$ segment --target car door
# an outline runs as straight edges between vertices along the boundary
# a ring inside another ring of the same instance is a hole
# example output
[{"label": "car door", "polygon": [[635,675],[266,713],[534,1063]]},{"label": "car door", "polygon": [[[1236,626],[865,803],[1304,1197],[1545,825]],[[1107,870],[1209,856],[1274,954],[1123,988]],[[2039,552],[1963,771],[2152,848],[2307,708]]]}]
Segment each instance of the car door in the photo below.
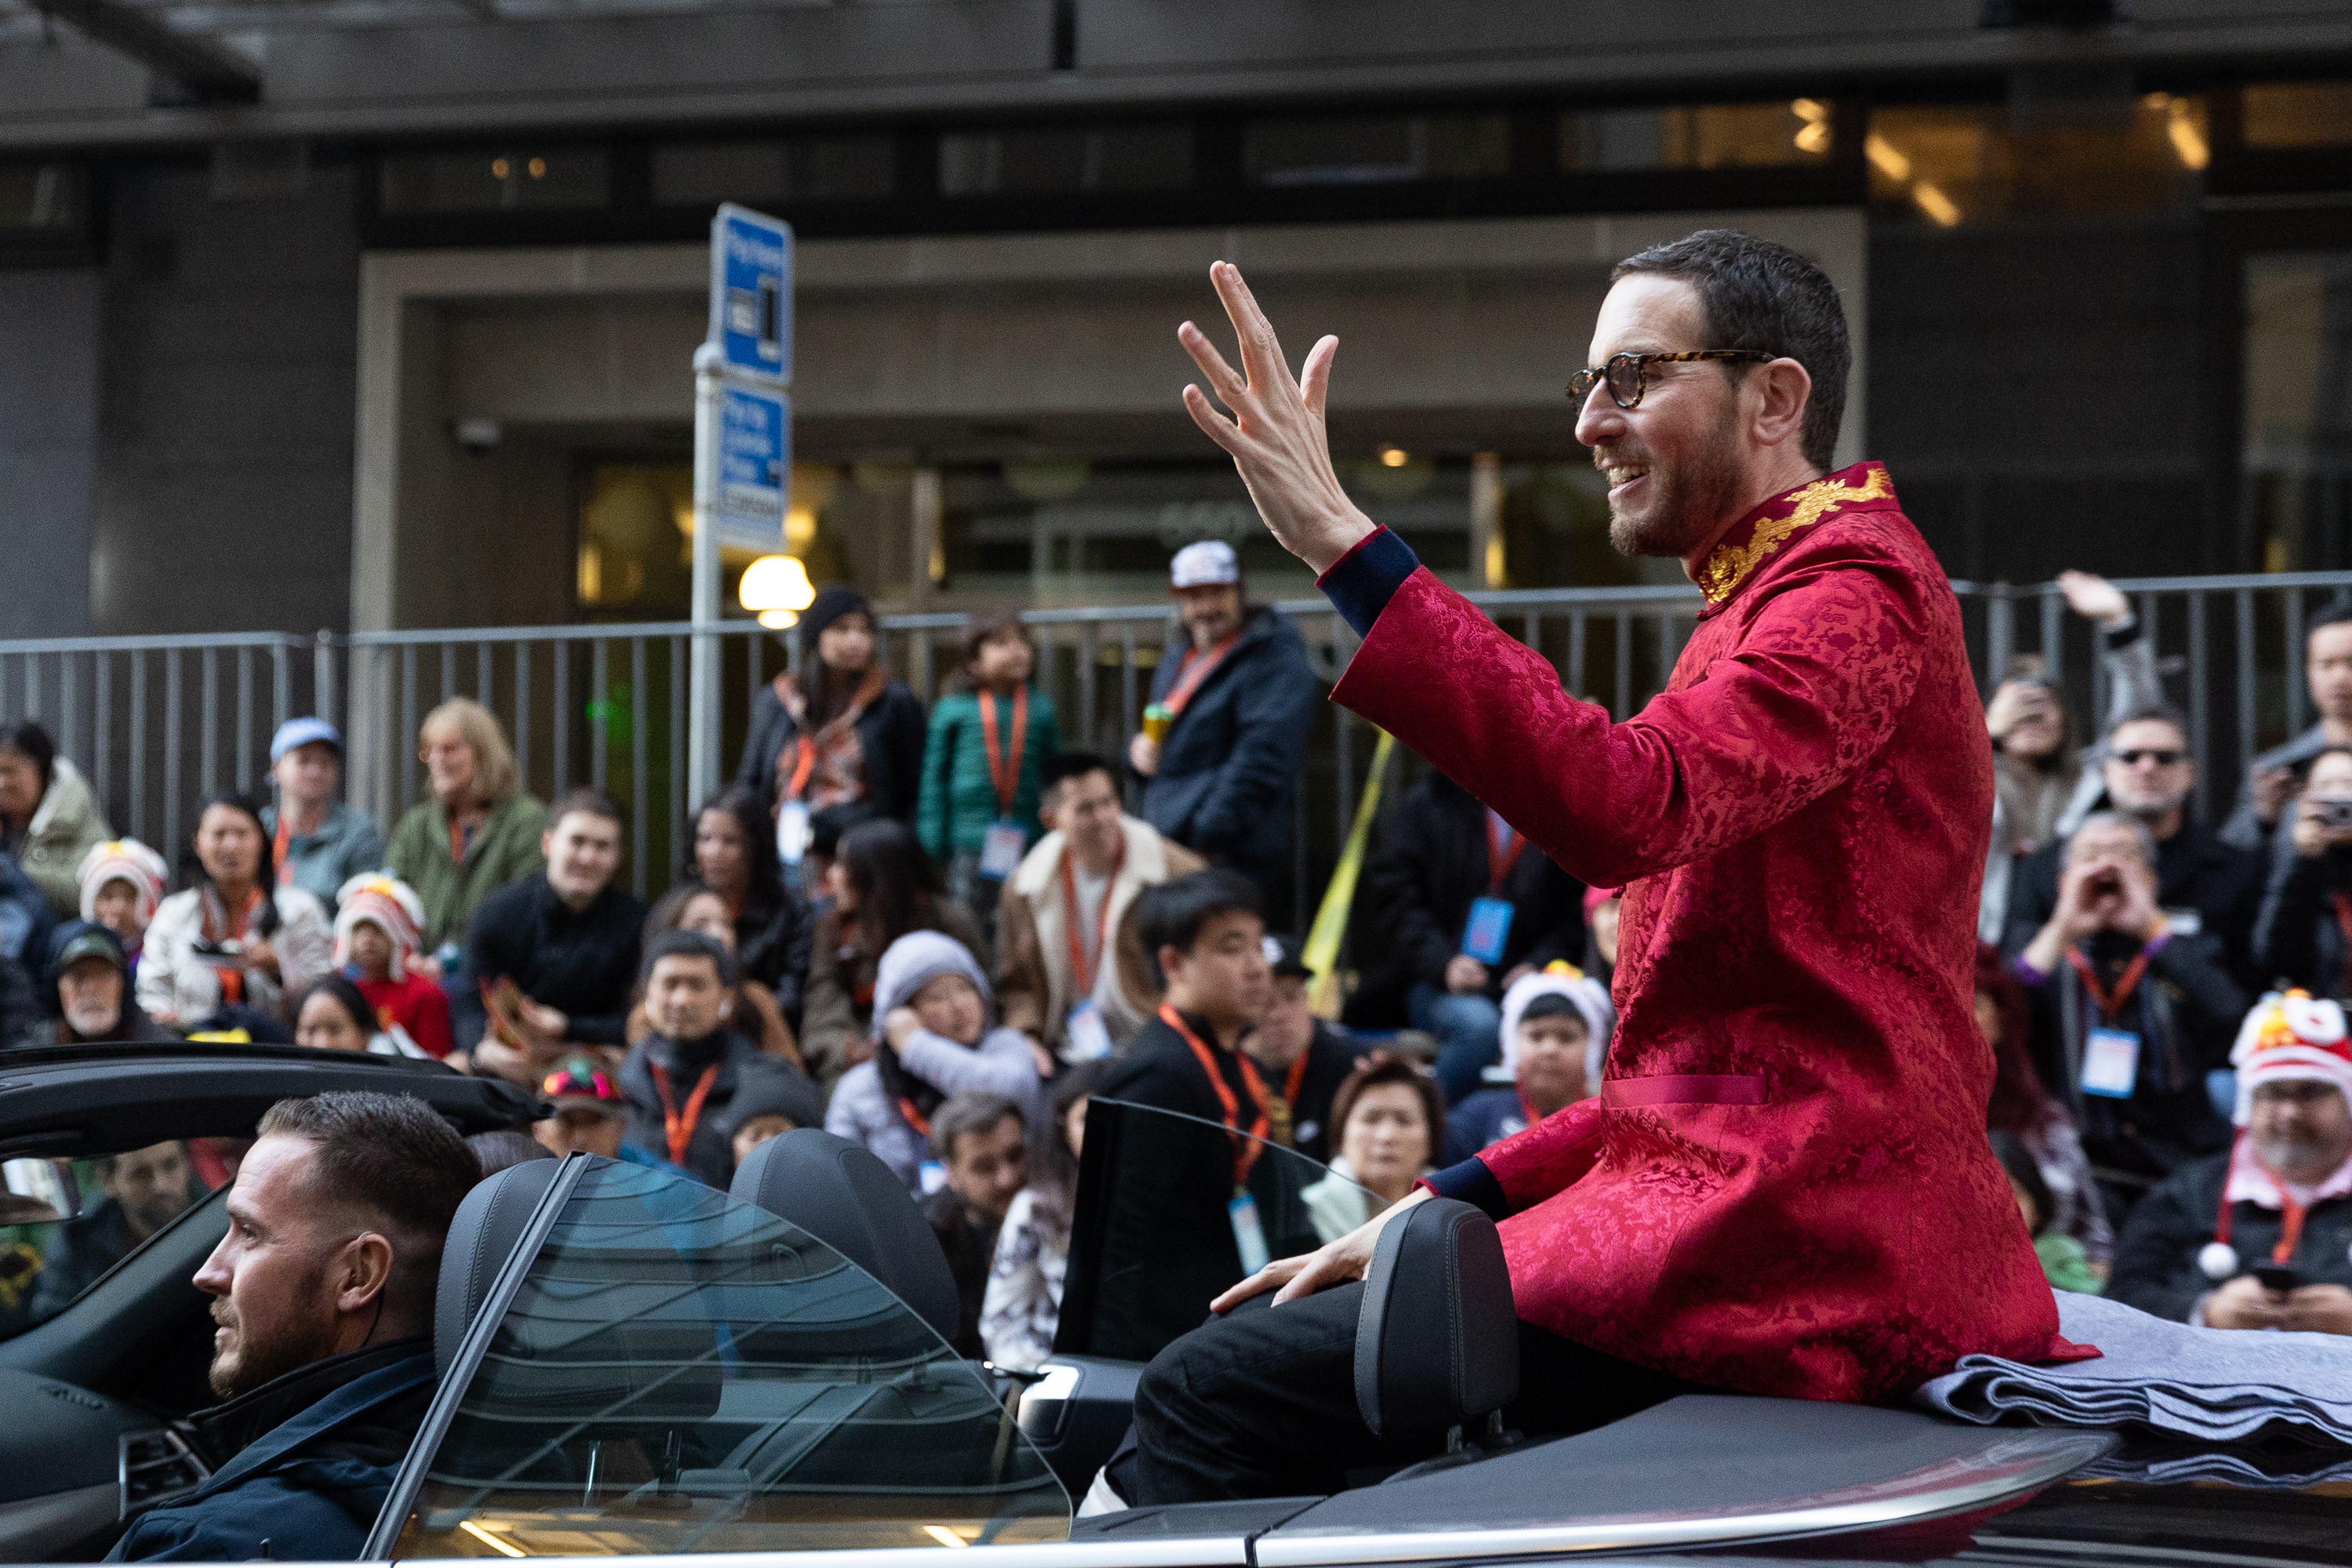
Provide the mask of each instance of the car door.
[{"label": "car door", "polygon": [[339,1089],[417,1094],[467,1133],[529,1124],[536,1099],[504,1082],[465,1078],[437,1064],[282,1047],[209,1045],[44,1047],[0,1052],[0,1561],[67,1561],[103,1554],[126,1511],[202,1479],[202,1461],[172,1424],[214,1399],[205,1383],[214,1324],[191,1277],[223,1233],[226,1182],[260,1118],[275,1101]]},{"label": "car door", "polygon": [[492,1178],[517,1192],[546,1185],[520,1225],[491,1218],[509,1192],[478,1192],[454,1227],[445,1258],[435,1340],[443,1382],[362,1554],[367,1559],[682,1554],[1046,1542],[1067,1536],[1071,1500],[990,1384],[888,1289],[803,1229],[676,1171],[574,1154],[551,1173],[538,1163]]}]

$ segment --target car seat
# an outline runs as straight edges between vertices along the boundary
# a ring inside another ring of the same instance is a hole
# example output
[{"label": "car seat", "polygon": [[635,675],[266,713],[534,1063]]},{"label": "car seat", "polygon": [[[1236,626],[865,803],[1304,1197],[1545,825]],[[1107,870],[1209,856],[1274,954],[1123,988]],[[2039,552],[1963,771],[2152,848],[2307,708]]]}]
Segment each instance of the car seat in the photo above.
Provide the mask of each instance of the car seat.
[{"label": "car seat", "polygon": [[936,1234],[897,1177],[878,1158],[856,1143],[814,1128],[787,1131],[760,1146],[739,1166],[730,1188],[731,1197],[776,1215],[813,1236],[888,1289],[943,1340],[953,1342],[960,1326],[961,1302],[953,1276]]}]

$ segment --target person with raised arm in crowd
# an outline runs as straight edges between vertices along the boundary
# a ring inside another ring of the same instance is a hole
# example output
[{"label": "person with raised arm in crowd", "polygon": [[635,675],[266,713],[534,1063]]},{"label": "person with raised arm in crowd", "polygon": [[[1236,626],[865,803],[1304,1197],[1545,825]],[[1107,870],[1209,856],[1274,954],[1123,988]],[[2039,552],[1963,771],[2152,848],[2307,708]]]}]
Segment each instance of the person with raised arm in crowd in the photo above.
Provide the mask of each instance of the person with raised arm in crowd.
[{"label": "person with raised arm in crowd", "polygon": [[2085,1268],[2103,1279],[2113,1256],[2116,1235],[2076,1124],[2065,1103],[2049,1092],[2035,1062],[2042,1058],[2033,1034],[2033,1014],[2017,973],[1997,947],[1979,942],[1974,980],[1974,1009],[1978,1027],[1992,1051],[1996,1068],[1987,1115],[1988,1133],[2014,1142],[2034,1163],[2039,1190],[2031,1194],[2038,1210],[2037,1252],[2048,1257],[2040,1244],[2044,1235],[2067,1238],[2078,1247]]},{"label": "person with raised arm in crowd", "polygon": [[1255,879],[1274,908],[1283,905],[1288,890],[1291,806],[1319,689],[1297,629],[1270,608],[1249,606],[1237,554],[1225,542],[1203,541],[1182,547],[1171,561],[1171,587],[1181,626],[1181,639],[1157,666],[1142,728],[1129,742],[1128,762],[1145,781],[1143,815],[1159,832],[1218,865],[1232,867]]},{"label": "person with raised arm in crowd", "polygon": [[0,853],[13,859],[48,901],[55,914],[71,917],[80,903],[77,871],[92,846],[114,837],[89,785],[71,761],[58,754],[53,739],[38,721],[27,719],[0,723]]},{"label": "person with raised arm in crowd", "polygon": [[542,872],[499,890],[482,901],[469,920],[463,967],[452,1000],[452,1026],[458,1050],[467,1054],[472,1068],[528,1087],[536,1083],[556,1058],[585,1049],[611,1065],[626,1047],[625,1022],[636,972],[645,905],[614,881],[622,858],[623,818],[619,806],[601,792],[576,788],[558,801],[541,841]]},{"label": "person with raised arm in crowd", "polygon": [[812,1077],[829,1091],[852,1066],[870,1056],[879,962],[895,942],[915,931],[934,931],[951,938],[985,966],[989,949],[976,921],[961,903],[945,896],[936,868],[923,851],[911,828],[893,818],[865,822],[843,834],[826,871],[829,905],[815,917],[799,1044]]},{"label": "person with raised arm in crowd", "polygon": [[2261,973],[2335,1001],[2352,999],[2352,748],[2332,747],[2309,759],[2305,788],[2283,808],[2290,828],[2273,837],[2272,867],[2252,942],[2254,959]]},{"label": "person with raised arm in crowd", "polygon": [[419,971],[423,907],[415,891],[398,879],[380,870],[354,876],[337,889],[333,959],[336,969],[369,1003],[384,1034],[397,1028],[424,1054],[436,1059],[448,1058],[455,1046],[447,993]]},{"label": "person with raised arm in crowd", "polygon": [[1098,1058],[1071,1066],[1052,1082],[1046,1121],[1032,1141],[1028,1183],[1013,1197],[998,1236],[982,1302],[979,1329],[986,1358],[1008,1372],[1034,1372],[1052,1355],[1066,1274],[1080,1157],[1083,1153],[1087,1107],[1111,1064]]},{"label": "person with raised arm in crowd", "polygon": [[338,891],[353,878],[383,867],[386,856],[383,837],[373,816],[336,798],[341,786],[343,752],[340,731],[323,718],[298,716],[279,725],[268,746],[276,801],[262,807],[263,826],[272,835],[273,860],[280,885],[297,886],[318,899],[331,917],[336,912]]},{"label": "person with raised arm in crowd", "polygon": [[[2019,861],[2069,834],[2095,805],[2105,788],[2097,750],[2078,751],[2074,718],[2062,690],[2037,656],[2018,658],[1986,706],[1986,725],[1993,748],[1996,793],[1993,834],[1979,904],[1979,939],[1999,943],[2006,929],[2011,881]],[[2101,658],[2109,678],[2108,722],[2164,700],[2153,646],[2125,595],[2104,578],[2079,571],[2063,571],[2055,581],[2069,607],[2100,629]]]},{"label": "person with raised arm in crowd", "polygon": [[130,973],[135,977],[145,932],[167,890],[171,873],[162,855],[135,838],[106,840],[90,847],[78,871],[80,919],[110,929],[120,940]]},{"label": "person with raised arm in crowd", "polygon": [[1429,1071],[1409,1058],[1376,1052],[1340,1085],[1331,1109],[1333,1153],[1329,1173],[1302,1192],[1317,1235],[1328,1243],[1351,1232],[1406,1196],[1431,1171],[1444,1139],[1445,1113],[1441,1090]]},{"label": "person with raised arm in crowd", "polygon": [[1435,1073],[1450,1107],[1477,1089],[1482,1071],[1497,1058],[1499,1001],[1509,985],[1529,971],[1580,956],[1586,936],[1581,910],[1583,887],[1467,790],[1434,768],[1381,815],[1355,901],[1357,964],[1368,981],[1356,996],[1350,1016],[1408,1023],[1440,1041]]},{"label": "person with raised arm in crowd", "polygon": [[273,1017],[280,1014],[286,997],[305,988],[332,968],[332,933],[322,906],[310,892],[277,881],[271,843],[255,803],[241,795],[223,795],[205,801],[185,860],[188,886],[162,901],[145,933],[136,984],[141,1007],[167,1026],[191,1030],[224,1008],[246,1007]]},{"label": "person with raised arm in crowd", "polygon": [[966,626],[958,689],[940,698],[930,712],[916,824],[925,851],[947,868],[947,890],[973,912],[992,936],[1002,889],[1040,835],[1039,808],[1045,787],[1043,767],[1061,748],[1054,700],[1034,684],[1037,651],[1019,614],[1007,608],[974,616]]},{"label": "person with raised arm in crowd", "polygon": [[1021,1107],[1009,1098],[986,1091],[966,1090],[949,1096],[929,1117],[931,1156],[944,1173],[940,1186],[922,1199],[922,1210],[947,1258],[959,1297],[959,1327],[950,1342],[960,1355],[977,1360],[987,1353],[980,1325],[993,1254],[1011,1204],[1029,1181],[1028,1128]]},{"label": "person with raised arm in crowd", "polygon": [[457,973],[469,921],[477,907],[495,890],[542,873],[550,819],[545,805],[523,790],[511,749],[496,718],[478,701],[453,697],[429,711],[420,727],[419,755],[425,767],[431,797],[412,806],[394,827],[383,864],[416,891],[424,910],[421,969],[448,987],[456,1003],[465,981]]},{"label": "person with raised arm in crowd", "polygon": [[998,909],[996,991],[1003,1019],[1061,1061],[1080,1061],[1103,1058],[1132,1039],[1158,1003],[1158,990],[1132,910],[1144,889],[1205,867],[1203,859],[1121,809],[1118,783],[1109,761],[1087,752],[1065,752],[1044,761],[1041,817],[1049,829],[1003,886]]},{"label": "person with raised arm in crowd", "polygon": [[744,976],[768,991],[787,1024],[796,1027],[801,1015],[814,919],[806,898],[796,885],[789,885],[777,857],[772,819],[756,793],[733,784],[695,814],[677,887],[694,885],[720,899],[733,928],[733,946]]},{"label": "person with raised arm in crowd", "polygon": [[848,584],[824,586],[796,623],[800,673],[783,672],[757,694],[736,782],[756,792],[771,811],[775,842],[789,871],[797,870],[813,840],[813,818],[824,816],[837,834],[875,817],[911,822],[917,807],[925,731],[922,702],[882,663],[876,615],[865,596]]},{"label": "person with raised arm in crowd", "polygon": [[2306,624],[2304,665],[2306,686],[2318,719],[2310,728],[2285,743],[2254,757],[2235,808],[2220,833],[2224,842],[2252,851],[2267,849],[2289,804],[2302,789],[2312,761],[2327,749],[2352,747],[2352,604],[2339,602],[2312,616]]},{"label": "person with raised arm in crowd", "polygon": [[[2263,867],[2256,855],[2224,843],[2189,814],[2197,771],[2185,717],[2161,703],[2126,711],[2110,726],[2099,759],[2100,791],[2092,805],[2129,816],[2146,828],[2156,847],[2157,900],[2171,930],[2187,936],[2213,936],[2231,975],[2250,994],[2261,984],[2252,961],[2252,937],[2263,894]],[[2015,954],[2047,924],[2056,906],[2066,851],[2063,838],[2020,861],[2012,877],[2006,948]]]},{"label": "person with raised arm in crowd", "polygon": [[1020,1109],[1025,1125],[1034,1125],[1045,1106],[1040,1077],[1026,1037],[998,1022],[984,970],[967,945],[937,931],[913,931],[891,942],[876,972],[871,1054],[841,1077],[827,1109],[824,1130],[869,1149],[919,1198],[933,1190],[922,1169],[931,1157],[933,1117],[945,1100],[971,1090],[1001,1096]]},{"label": "person with raised arm in crowd", "polygon": [[2033,1035],[2045,1045],[2040,1073],[2065,1096],[2114,1218],[2120,1219],[2142,1193],[2181,1165],[2223,1147],[2229,1134],[2207,1095],[2206,1074],[2226,1066],[2231,1031],[2246,1005],[2215,935],[2179,931],[2158,904],[2157,844],[2143,820],[2118,813],[2094,813],[2067,841],[2056,907],[2015,961],[2037,1015]]},{"label": "person with raised arm in crowd", "polygon": [[129,963],[119,938],[110,928],[79,920],[61,924],[53,931],[46,958],[47,1016],[30,1009],[31,1031],[21,1043],[66,1045],[103,1042],[174,1042],[181,1037],[147,1016],[137,1002]]},{"label": "person with raised arm in crowd", "polygon": [[[1624,553],[1679,559],[1706,601],[1664,692],[1623,722],[1562,690],[1558,670],[1446,587],[1349,501],[1332,468],[1323,418],[1337,340],[1319,341],[1294,382],[1274,331],[1229,263],[1212,272],[1242,347],[1238,373],[1192,323],[1179,330],[1207,385],[1184,392],[1194,420],[1232,456],[1262,515],[1364,639],[1333,695],[1449,773],[1587,886],[1625,887],[1615,1027],[1602,1090],[1454,1168],[1344,1238],[1261,1269],[1213,1304],[1223,1316],[1169,1344],[1139,1380],[1129,1501],[1144,1504],[1337,1490],[1352,1467],[1425,1458],[1428,1443],[1375,1436],[1358,1412],[1353,1378],[1361,1286],[1382,1226],[1433,1191],[1496,1215],[1520,1321],[1519,1395],[1503,1419],[1528,1434],[1580,1431],[1694,1388],[1864,1402],[1891,1399],[1975,1352],[2033,1361],[2087,1353],[2059,1337],[2056,1307],[1980,1121],[1992,1064],[1970,1017],[1966,983],[1992,810],[1991,763],[1953,590],[1875,462],[1832,471],[1851,352],[1834,285],[1808,259],[1737,230],[1706,230],[1620,262],[1598,317],[1587,369],[1573,375],[1578,436],[1610,478],[1611,540]],[[1671,1188],[1678,1216],[1658,1224],[1658,1194]],[[1272,1310],[1231,1311],[1270,1289]]]},{"label": "person with raised arm in crowd", "polygon": [[1505,994],[1500,1026],[1502,1084],[1472,1094],[1448,1112],[1445,1163],[1457,1164],[1598,1090],[1613,1011],[1606,988],[1570,964],[1556,963],[1520,977]]},{"label": "person with raised arm in crowd", "polygon": [[[659,936],[673,930],[694,930],[710,937],[737,957],[739,977],[734,989],[736,1028],[765,1051],[803,1074],[807,1070],[795,1037],[773,994],[741,968],[739,927],[720,895],[690,880],[677,885],[654,903],[644,925],[643,944],[647,950]],[[632,1006],[625,1027],[626,1038],[633,1045],[652,1028],[644,997],[641,993]]]},{"label": "person with raised arm in crowd", "polygon": [[[646,950],[642,979],[652,1031],[631,1047],[615,1077],[630,1110],[628,1141],[661,1154],[710,1186],[725,1190],[736,1169],[730,1115],[738,1100],[801,1077],[792,1067],[761,1050],[735,1029],[733,991],[739,976],[732,953],[713,938],[696,931],[674,931],[656,938]],[[813,1111],[814,1095],[795,1102]]]},{"label": "person with raised arm in crowd", "polygon": [[1328,1163],[1331,1149],[1332,1109],[1340,1085],[1358,1068],[1364,1049],[1342,1029],[1315,1015],[1309,988],[1313,978],[1297,938],[1274,933],[1262,941],[1271,975],[1268,1001],[1255,1026],[1241,1037],[1240,1048],[1255,1065],[1266,1088],[1271,1141],[1292,1147],[1318,1163]]},{"label": "person with raised arm in crowd", "polygon": [[227,1231],[194,1279],[215,1301],[211,1388],[226,1402],[188,1418],[189,1439],[211,1474],[194,1491],[138,1517],[108,1561],[348,1561],[357,1557],[435,1393],[434,1304],[442,1251],[459,1204],[479,1178],[479,1163],[458,1133],[424,1101],[412,1096],[344,1092],[279,1101],[264,1115],[226,1200]]},{"label": "person with raised arm in crowd", "polygon": [[2352,1055],[2341,1005],[2293,991],[2263,996],[2247,1016],[2231,1057],[2237,1068],[2236,1134],[2229,1149],[2179,1168],[2136,1207],[2119,1240],[2107,1295],[2158,1316],[2217,1329],[2282,1330],[2352,1334]]}]

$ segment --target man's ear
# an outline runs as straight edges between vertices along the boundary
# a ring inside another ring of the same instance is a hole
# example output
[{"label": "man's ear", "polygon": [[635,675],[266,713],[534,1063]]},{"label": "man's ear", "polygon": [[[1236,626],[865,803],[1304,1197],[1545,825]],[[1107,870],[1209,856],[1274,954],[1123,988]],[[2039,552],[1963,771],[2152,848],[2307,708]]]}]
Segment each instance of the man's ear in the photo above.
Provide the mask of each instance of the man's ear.
[{"label": "man's ear", "polygon": [[1798,361],[1782,357],[1753,369],[1748,379],[1760,395],[1751,426],[1752,434],[1760,445],[1776,446],[1801,439],[1811,392],[1811,375]]},{"label": "man's ear", "polygon": [[330,1268],[330,1278],[336,1289],[335,1304],[339,1312],[354,1313],[373,1310],[387,1285],[394,1262],[394,1246],[382,1234],[369,1230],[346,1244]]},{"label": "man's ear", "polygon": [[1171,944],[1160,947],[1155,957],[1166,986],[1173,986],[1182,979],[1189,956],[1185,951]]}]

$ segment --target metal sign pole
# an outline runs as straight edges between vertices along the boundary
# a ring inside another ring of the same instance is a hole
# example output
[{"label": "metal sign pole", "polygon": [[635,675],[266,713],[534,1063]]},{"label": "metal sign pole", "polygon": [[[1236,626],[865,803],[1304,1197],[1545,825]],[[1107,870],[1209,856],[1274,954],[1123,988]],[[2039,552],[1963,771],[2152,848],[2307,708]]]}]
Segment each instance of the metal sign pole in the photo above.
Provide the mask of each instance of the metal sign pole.
[{"label": "metal sign pole", "polygon": [[719,638],[714,629],[720,617],[720,560],[718,521],[718,438],[723,387],[712,347],[706,344],[696,354],[696,440],[694,462],[694,504],[696,523],[692,542],[691,618],[695,626],[690,653],[687,799],[692,811],[715,795],[719,779]]}]

